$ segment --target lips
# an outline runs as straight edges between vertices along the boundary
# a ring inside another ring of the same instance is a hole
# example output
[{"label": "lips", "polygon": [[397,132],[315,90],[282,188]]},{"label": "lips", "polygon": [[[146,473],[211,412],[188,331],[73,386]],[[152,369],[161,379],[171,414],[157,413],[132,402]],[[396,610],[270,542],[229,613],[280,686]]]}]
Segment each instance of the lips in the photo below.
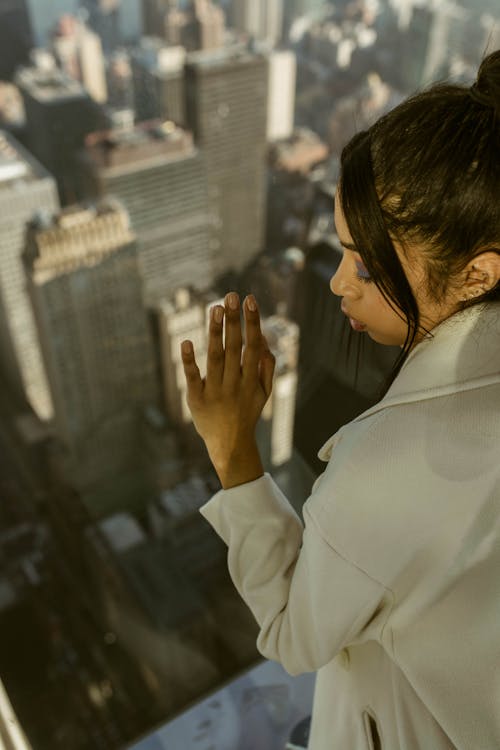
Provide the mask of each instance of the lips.
[{"label": "lips", "polygon": [[360,331],[365,329],[366,327],[367,326],[360,321],[352,317],[348,311],[345,308],[343,304],[341,304],[341,309],[344,314],[349,318],[351,324],[354,329]]}]

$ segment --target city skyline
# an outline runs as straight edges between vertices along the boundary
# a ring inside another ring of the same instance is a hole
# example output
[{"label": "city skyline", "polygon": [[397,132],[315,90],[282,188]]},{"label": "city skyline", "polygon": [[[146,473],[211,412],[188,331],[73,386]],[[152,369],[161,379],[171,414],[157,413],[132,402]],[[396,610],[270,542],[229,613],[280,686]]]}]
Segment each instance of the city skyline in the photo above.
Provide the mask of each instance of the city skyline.
[{"label": "city skyline", "polygon": [[[0,9],[0,381],[0,448],[7,456],[0,471],[4,507],[0,515],[0,552],[6,564],[0,588],[0,624],[13,655],[26,651],[29,664],[18,671],[9,659],[0,660],[0,674],[24,731],[36,750],[121,750],[257,663],[255,624],[231,585],[223,548],[199,515],[199,509],[221,486],[188,411],[179,343],[192,339],[202,371],[206,366],[210,309],[230,291],[257,296],[263,329],[277,361],[273,392],[256,430],[262,461],[299,514],[320,469],[317,450],[335,430],[371,405],[398,352],[366,341],[345,358],[348,325],[328,284],[343,255],[332,221],[341,150],[357,129],[366,128],[415,90],[439,79],[471,84],[485,51],[500,47],[500,14],[493,1],[363,0],[356,2],[209,0],[9,0]],[[37,685],[44,697],[39,711],[24,683]],[[31,632],[43,655],[37,662],[28,644]]]}]

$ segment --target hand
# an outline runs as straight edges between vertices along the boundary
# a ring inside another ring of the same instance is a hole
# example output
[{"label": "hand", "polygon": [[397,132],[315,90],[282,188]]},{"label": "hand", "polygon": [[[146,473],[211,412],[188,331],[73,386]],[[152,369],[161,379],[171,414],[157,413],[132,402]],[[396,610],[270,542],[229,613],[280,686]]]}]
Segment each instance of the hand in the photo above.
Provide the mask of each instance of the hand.
[{"label": "hand", "polygon": [[[235,293],[226,295],[225,307],[215,306],[211,311],[206,377],[201,379],[191,342],[183,342],[181,349],[185,375],[187,382],[187,401],[196,429],[206,444],[210,457],[216,468],[228,466],[232,459],[245,451],[245,447],[255,441],[255,427],[272,390],[275,360],[261,331],[259,311],[253,296],[246,297],[244,307],[246,342],[242,355],[242,336],[239,298]],[[226,320],[225,337],[225,347],[223,343],[223,321],[224,315]],[[229,306],[231,298],[235,300],[234,307]],[[249,308],[253,301],[255,310]]]}]

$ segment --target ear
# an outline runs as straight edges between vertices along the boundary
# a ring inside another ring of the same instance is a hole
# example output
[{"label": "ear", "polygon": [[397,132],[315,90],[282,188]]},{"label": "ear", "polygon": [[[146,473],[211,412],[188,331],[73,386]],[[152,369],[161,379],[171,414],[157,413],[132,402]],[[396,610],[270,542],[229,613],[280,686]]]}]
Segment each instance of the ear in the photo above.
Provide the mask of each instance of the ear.
[{"label": "ear", "polygon": [[500,250],[495,249],[491,249],[483,252],[475,257],[469,264],[465,270],[465,278],[462,289],[463,293],[464,301],[471,298],[481,296],[489,292],[497,285],[500,280]]}]

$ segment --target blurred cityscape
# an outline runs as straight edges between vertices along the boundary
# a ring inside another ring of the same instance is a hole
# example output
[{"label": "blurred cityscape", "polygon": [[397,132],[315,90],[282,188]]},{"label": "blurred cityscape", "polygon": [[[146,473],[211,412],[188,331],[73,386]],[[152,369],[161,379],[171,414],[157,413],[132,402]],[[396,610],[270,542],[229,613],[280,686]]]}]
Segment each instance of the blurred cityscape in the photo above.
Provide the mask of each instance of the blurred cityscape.
[{"label": "blurred cityscape", "polygon": [[[258,426],[258,441],[264,464],[299,513],[323,464],[316,455],[324,440],[374,402],[398,352],[353,334],[328,286],[342,255],[332,220],[341,149],[355,132],[366,127],[414,91],[444,78],[471,85],[483,55],[500,47],[500,8],[497,0],[111,0],[0,0],[0,559],[0,746],[10,750],[122,750],[226,685],[248,685],[242,675],[262,663],[255,645],[258,627],[232,586],[226,567],[226,548],[197,511],[221,487],[188,411],[179,342],[191,338],[204,376],[209,310],[231,290],[258,298],[264,331],[277,360],[273,392]],[[198,736],[201,750],[290,747],[252,739],[247,730],[244,744],[219,743],[210,732]],[[287,692],[256,681],[245,695],[283,707]],[[285,722],[308,718],[295,708],[274,734],[282,744]],[[146,747],[189,749],[159,740]]]}]

